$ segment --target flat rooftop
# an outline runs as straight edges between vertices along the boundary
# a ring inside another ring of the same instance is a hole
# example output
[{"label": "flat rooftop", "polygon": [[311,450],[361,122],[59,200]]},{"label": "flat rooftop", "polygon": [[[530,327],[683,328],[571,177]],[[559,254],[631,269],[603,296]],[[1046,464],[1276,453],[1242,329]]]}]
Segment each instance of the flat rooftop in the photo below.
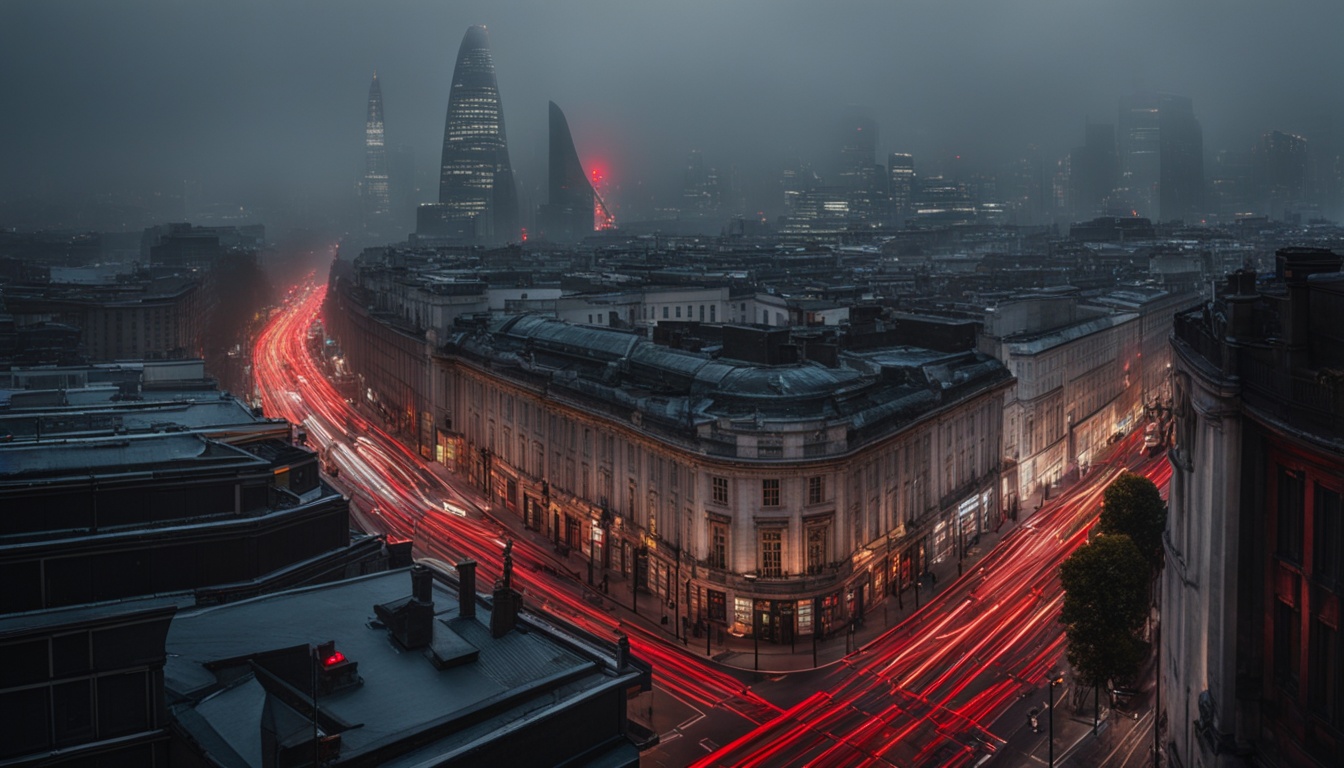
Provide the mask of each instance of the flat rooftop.
[{"label": "flat rooftop", "polygon": [[332,641],[348,660],[356,662],[362,683],[320,697],[320,715],[341,723],[341,762],[365,756],[387,766],[412,766],[463,754],[481,742],[508,738],[508,732],[575,705],[599,688],[630,685],[631,668],[617,672],[611,650],[534,627],[492,637],[489,608],[480,604],[475,618],[461,618],[456,590],[436,581],[433,587],[433,647],[456,655],[460,663],[441,669],[430,660],[428,650],[405,650],[375,618],[374,606],[408,598],[413,588],[408,568],[214,607],[180,610],[168,634],[165,685],[176,716],[197,742],[225,766],[262,766],[261,722],[268,695],[247,661],[272,651]]}]

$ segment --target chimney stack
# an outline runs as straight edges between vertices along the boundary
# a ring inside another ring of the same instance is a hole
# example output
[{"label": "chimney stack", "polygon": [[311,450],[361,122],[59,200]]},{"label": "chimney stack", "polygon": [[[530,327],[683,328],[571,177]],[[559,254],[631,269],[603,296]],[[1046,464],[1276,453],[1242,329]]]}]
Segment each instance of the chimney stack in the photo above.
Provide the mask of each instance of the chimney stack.
[{"label": "chimney stack", "polygon": [[476,614],[476,569],[477,563],[469,557],[456,565],[459,575],[459,618],[474,618]]},{"label": "chimney stack", "polygon": [[417,563],[412,565],[410,570],[412,581],[412,594],[414,599],[421,603],[432,603],[432,575],[428,567],[422,564]]}]

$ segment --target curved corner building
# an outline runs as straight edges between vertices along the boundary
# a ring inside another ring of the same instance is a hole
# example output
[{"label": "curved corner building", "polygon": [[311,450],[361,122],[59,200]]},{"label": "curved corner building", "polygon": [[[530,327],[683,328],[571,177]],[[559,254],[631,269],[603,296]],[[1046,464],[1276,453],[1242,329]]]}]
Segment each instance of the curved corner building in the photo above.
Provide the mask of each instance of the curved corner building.
[{"label": "curved corner building", "polygon": [[460,46],[453,77],[445,124],[438,211],[439,227],[443,233],[478,241],[500,242],[515,239],[519,232],[518,207],[514,179],[509,158],[500,98],[486,28],[472,25],[467,31]]},{"label": "curved corner building", "polygon": [[544,217],[544,234],[551,240],[575,241],[590,235],[594,229],[594,214],[595,194],[580,161],[564,114],[555,102],[549,102],[548,202]]}]

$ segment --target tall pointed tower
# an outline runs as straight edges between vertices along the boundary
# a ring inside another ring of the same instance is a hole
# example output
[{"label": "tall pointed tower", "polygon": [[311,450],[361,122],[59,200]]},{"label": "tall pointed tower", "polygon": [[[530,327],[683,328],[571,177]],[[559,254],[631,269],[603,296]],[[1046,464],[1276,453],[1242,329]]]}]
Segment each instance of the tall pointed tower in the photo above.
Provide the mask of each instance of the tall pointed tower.
[{"label": "tall pointed tower", "polygon": [[376,218],[385,217],[390,213],[388,164],[385,144],[383,102],[379,81],[375,71],[369,91],[365,138],[366,164],[363,187],[364,207],[367,222]]},{"label": "tall pointed tower", "polygon": [[467,30],[458,53],[446,116],[441,169],[438,218],[444,231],[465,239],[487,242],[503,242],[516,239],[520,231],[516,190],[508,152],[502,109],[487,32],[484,26],[473,26]]},{"label": "tall pointed tower", "polygon": [[554,102],[549,102],[549,117],[548,202],[542,211],[543,235],[552,240],[561,241],[574,241],[590,235],[594,230],[595,193],[578,157],[567,121],[562,111]]}]

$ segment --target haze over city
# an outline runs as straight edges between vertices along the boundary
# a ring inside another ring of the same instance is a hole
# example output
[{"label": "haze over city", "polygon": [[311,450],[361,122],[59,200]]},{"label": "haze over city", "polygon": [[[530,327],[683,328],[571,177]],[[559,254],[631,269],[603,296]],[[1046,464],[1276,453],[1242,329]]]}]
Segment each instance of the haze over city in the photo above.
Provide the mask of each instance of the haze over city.
[{"label": "haze over city", "polygon": [[579,767],[806,768],[1339,768],[1344,724],[1344,0],[763,0],[374,2],[370,0],[0,1],[0,485],[0,764],[9,768]]},{"label": "haze over city", "polygon": [[8,74],[0,200],[27,198],[58,202],[92,194],[189,195],[191,206],[228,205],[311,212],[348,202],[360,172],[364,100],[370,75],[377,70],[385,93],[388,146],[410,148],[424,201],[432,201],[453,59],[462,29],[474,23],[489,27],[519,190],[533,206],[543,202],[547,100],[564,107],[584,163],[607,171],[626,210],[639,217],[676,198],[686,152],[698,148],[713,166],[735,166],[753,208],[773,205],[763,190],[787,158],[798,158],[825,172],[838,118],[847,106],[862,106],[879,125],[878,156],[911,151],[924,171],[957,154],[973,169],[990,171],[1032,150],[1052,160],[1080,142],[1085,122],[1115,122],[1118,98],[1137,89],[1188,95],[1203,126],[1206,153],[1249,149],[1267,129],[1298,132],[1314,142],[1338,142],[1344,111],[1335,81],[1344,64],[1336,33],[1344,26],[1344,5],[1332,0],[1199,2],[1063,0],[814,3],[761,1],[648,3],[342,2],[19,2],[0,6],[0,70]]}]

